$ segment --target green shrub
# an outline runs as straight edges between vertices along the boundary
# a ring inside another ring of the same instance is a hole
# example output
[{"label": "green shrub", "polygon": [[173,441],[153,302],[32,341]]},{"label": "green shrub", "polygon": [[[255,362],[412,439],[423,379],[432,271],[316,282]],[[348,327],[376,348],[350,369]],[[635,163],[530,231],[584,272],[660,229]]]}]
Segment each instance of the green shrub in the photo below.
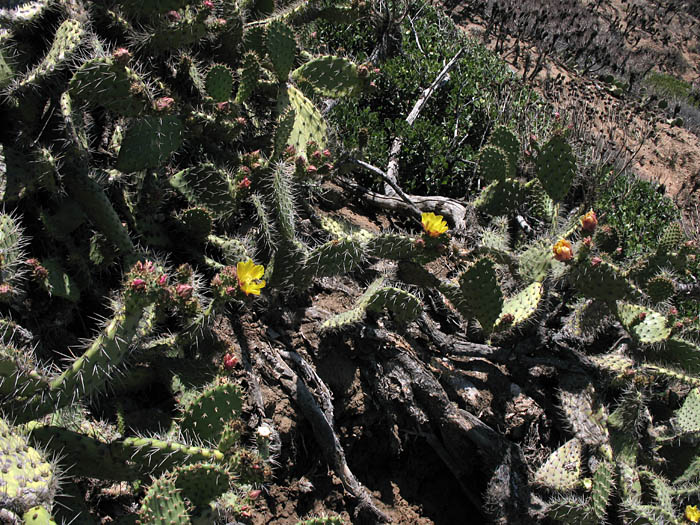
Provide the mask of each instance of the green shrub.
[{"label": "green shrub", "polygon": [[[363,153],[367,162],[385,168],[393,138],[398,134],[404,138],[400,159],[399,182],[404,190],[413,193],[464,197],[474,177],[474,157],[495,121],[499,119],[497,98],[505,86],[515,82],[507,67],[482,46],[470,40],[441,13],[431,6],[414,5],[392,41],[398,52],[379,65],[381,71],[374,90],[356,99],[345,99],[333,108],[329,118],[336,124],[339,137],[345,147],[351,149],[358,147],[358,129],[371,130]],[[360,61],[366,60],[371,53],[375,35],[365,19],[341,29],[331,25],[319,24],[313,44],[319,46],[340,46]],[[442,68],[464,46],[465,51],[450,75],[449,83],[434,93],[413,127],[408,128],[405,119],[423,90],[432,83]]]}]

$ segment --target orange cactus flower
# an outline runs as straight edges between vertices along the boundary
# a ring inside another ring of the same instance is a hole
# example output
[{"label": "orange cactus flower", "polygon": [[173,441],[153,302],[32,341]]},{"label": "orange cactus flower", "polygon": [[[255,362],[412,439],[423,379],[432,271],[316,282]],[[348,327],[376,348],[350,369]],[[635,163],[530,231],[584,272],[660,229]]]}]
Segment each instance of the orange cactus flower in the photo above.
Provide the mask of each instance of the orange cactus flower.
[{"label": "orange cactus flower", "polygon": [[593,210],[591,210],[579,219],[580,221],[582,229],[589,232],[593,232],[597,226],[598,222],[596,214]]},{"label": "orange cactus flower", "polygon": [[422,213],[422,225],[425,232],[431,237],[437,237],[449,230],[446,222],[441,215],[436,215],[432,212],[427,213]]},{"label": "orange cactus flower", "polygon": [[563,262],[571,260],[573,257],[573,253],[571,244],[568,240],[562,239],[556,243],[553,247],[554,258],[558,261]]},{"label": "orange cactus flower", "polygon": [[260,280],[264,273],[264,267],[261,265],[256,265],[250,258],[248,261],[237,263],[236,271],[239,285],[239,288],[247,295],[260,295],[260,291],[266,284],[265,280]]}]

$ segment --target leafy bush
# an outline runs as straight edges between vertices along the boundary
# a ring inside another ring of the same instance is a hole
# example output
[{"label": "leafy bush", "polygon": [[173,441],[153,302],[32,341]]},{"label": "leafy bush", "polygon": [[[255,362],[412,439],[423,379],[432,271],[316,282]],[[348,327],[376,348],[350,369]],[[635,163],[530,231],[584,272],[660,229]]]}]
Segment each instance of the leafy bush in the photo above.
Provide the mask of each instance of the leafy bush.
[{"label": "leafy bush", "polygon": [[[505,86],[513,87],[514,80],[507,67],[492,54],[466,37],[441,13],[431,6],[412,6],[395,37],[402,52],[381,63],[381,73],[376,83],[376,89],[356,99],[345,99],[333,108],[330,117],[337,127],[338,136],[347,149],[359,147],[358,129],[371,130],[363,153],[368,162],[380,166],[386,165],[393,138],[398,135],[404,139],[399,168],[400,184],[406,191],[422,194],[435,194],[462,197],[467,193],[474,176],[474,157],[492,125],[498,118],[498,105],[494,103]],[[343,28],[321,23],[318,27],[315,42],[316,46],[339,45],[361,61],[370,56],[375,39],[365,21]],[[448,83],[434,93],[413,127],[407,127],[405,119],[423,90],[429,86],[443,67],[464,46],[465,52],[452,72]]]}]

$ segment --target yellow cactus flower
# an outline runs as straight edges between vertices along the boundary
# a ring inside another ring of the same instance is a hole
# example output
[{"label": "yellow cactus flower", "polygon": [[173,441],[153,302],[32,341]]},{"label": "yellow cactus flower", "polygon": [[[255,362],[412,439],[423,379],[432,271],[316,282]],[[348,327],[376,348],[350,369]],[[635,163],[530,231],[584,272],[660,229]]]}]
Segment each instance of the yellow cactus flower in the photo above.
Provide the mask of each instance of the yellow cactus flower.
[{"label": "yellow cactus flower", "polygon": [[560,239],[553,247],[554,258],[558,261],[564,262],[573,259],[573,253],[571,243],[565,239]]},{"label": "yellow cactus flower", "polygon": [[700,522],[700,511],[695,504],[694,506],[687,505],[685,509],[685,515],[686,519],[693,523],[697,523]]},{"label": "yellow cactus flower", "polygon": [[431,237],[437,237],[444,233],[448,230],[448,225],[441,215],[435,215],[432,211],[427,213],[422,213],[422,225],[426,233]]},{"label": "yellow cactus flower", "polygon": [[257,265],[250,259],[246,261],[237,263],[236,269],[239,287],[246,295],[260,295],[260,291],[266,284],[265,280],[260,280],[264,273],[264,267],[261,265]]}]

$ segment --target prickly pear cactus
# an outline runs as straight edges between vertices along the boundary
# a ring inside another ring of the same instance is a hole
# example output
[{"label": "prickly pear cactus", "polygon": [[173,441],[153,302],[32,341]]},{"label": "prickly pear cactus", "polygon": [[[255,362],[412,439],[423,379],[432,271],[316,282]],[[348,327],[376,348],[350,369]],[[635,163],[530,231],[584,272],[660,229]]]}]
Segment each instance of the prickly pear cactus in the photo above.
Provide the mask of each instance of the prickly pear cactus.
[{"label": "prickly pear cactus", "polygon": [[[53,468],[40,451],[28,445],[26,437],[17,429],[10,426],[4,419],[0,419],[0,463],[2,474],[0,478],[0,507],[19,513],[24,513],[35,507],[51,508],[58,486],[58,477]],[[46,511],[35,510],[37,514],[45,514]]]}]

